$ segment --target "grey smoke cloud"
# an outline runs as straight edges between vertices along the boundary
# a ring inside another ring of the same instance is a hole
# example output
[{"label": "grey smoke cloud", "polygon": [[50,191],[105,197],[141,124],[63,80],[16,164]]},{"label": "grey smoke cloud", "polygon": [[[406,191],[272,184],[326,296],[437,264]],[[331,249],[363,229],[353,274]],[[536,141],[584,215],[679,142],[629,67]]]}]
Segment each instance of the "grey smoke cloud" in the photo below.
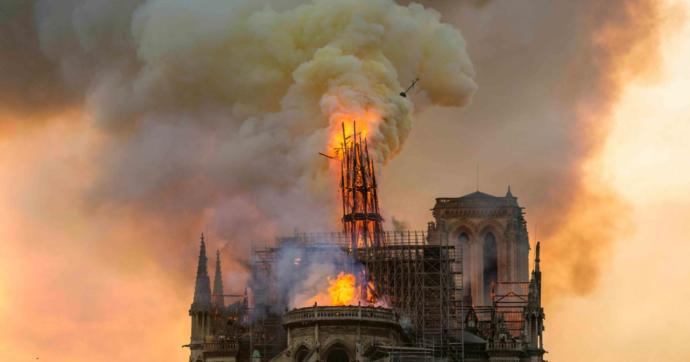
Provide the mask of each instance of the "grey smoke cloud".
[{"label": "grey smoke cloud", "polygon": [[[283,109],[283,101],[258,101],[263,97],[272,99],[296,80],[279,72],[264,71],[277,87],[256,83],[262,94],[233,103],[226,100],[248,89],[218,87],[221,79],[238,76],[251,81],[255,73],[240,71],[223,73],[224,67],[192,51],[148,53],[161,66],[147,69],[132,28],[135,14],[142,30],[149,17],[142,1],[36,1],[0,0],[0,148],[5,174],[2,181],[4,239],[0,246],[4,260],[3,306],[8,360],[26,360],[39,356],[61,361],[144,359],[158,361],[188,358],[186,351],[175,347],[188,338],[188,318],[184,313],[191,300],[199,232],[206,231],[210,252],[226,244],[223,263],[227,293],[241,293],[247,272],[228,260],[234,255],[246,256],[253,240],[265,240],[276,232],[320,230],[324,223],[337,224],[337,211],[329,208],[335,195],[333,183],[322,179],[326,160],[315,158],[315,149],[322,150],[325,132],[302,138],[300,125],[328,124],[320,101],[302,109]],[[627,79],[654,69],[662,20],[659,5],[651,1],[491,0],[478,8],[473,1],[424,1],[441,13],[441,20],[462,30],[479,89],[466,109],[434,106],[426,88],[429,77],[416,73],[421,33],[411,30],[383,45],[403,51],[406,63],[395,64],[399,85],[406,86],[418,74],[423,80],[410,94],[416,113],[402,152],[379,171],[383,212],[403,218],[414,228],[424,228],[434,197],[459,195],[475,190],[475,166],[480,163],[480,189],[492,193],[504,193],[508,182],[526,209],[531,231],[537,223],[542,244],[545,290],[556,295],[591,292],[605,267],[612,240],[620,238],[626,211],[604,182],[584,182],[583,163],[600,148],[608,129],[607,115]],[[278,14],[288,11],[303,1],[266,1],[224,2],[244,7],[270,5]],[[183,34],[202,34],[194,23],[158,32],[177,42]],[[141,102],[134,95],[154,95],[155,102]],[[220,70],[209,76],[193,64]],[[197,44],[206,51],[215,34]],[[212,21],[205,29],[223,28],[223,21]],[[293,120],[286,131],[276,126],[283,120]],[[257,117],[257,104],[271,112]],[[255,27],[257,34],[271,33],[268,28]],[[469,72],[444,71],[446,77]],[[386,133],[394,142],[402,133]],[[303,118],[304,111],[319,117]]]},{"label": "grey smoke cloud", "polygon": [[[85,108],[108,140],[89,156],[101,169],[86,203],[95,209],[104,204],[164,218],[186,218],[195,226],[218,231],[220,240],[235,242],[243,254],[250,248],[238,240],[263,239],[296,226],[303,230],[331,228],[336,222],[332,188],[324,161],[313,156],[323,149],[331,121],[327,116],[341,101],[356,110],[376,105],[390,115],[375,135],[381,161],[392,158],[406,141],[414,112],[412,103],[394,96],[417,75],[423,78],[410,99],[423,109],[409,145],[414,151],[403,153],[383,173],[383,210],[423,226],[429,215],[424,209],[436,196],[460,194],[474,189],[474,165],[480,164],[481,189],[500,194],[509,182],[528,209],[531,224],[539,224],[546,254],[561,259],[557,277],[582,294],[591,289],[611,239],[622,223],[612,222],[607,231],[587,226],[614,212],[624,218],[620,202],[602,182],[596,191],[583,183],[582,163],[601,146],[608,126],[605,119],[622,86],[622,77],[646,73],[657,57],[655,42],[660,34],[659,6],[652,1],[502,2],[422,1],[423,5],[438,10],[444,20],[463,30],[468,45],[453,28],[438,23],[439,15],[415,5],[395,6],[389,1],[341,1],[334,7],[322,2],[305,7],[305,2],[240,1],[229,4],[214,2],[72,0],[68,1],[2,2],[0,45],[3,82],[0,99],[5,113],[31,115],[69,108]],[[586,210],[600,210],[599,214],[579,218],[582,226],[572,226],[580,213],[577,200],[591,201]],[[466,104],[475,87],[474,74],[480,87],[471,107],[461,112],[450,106]],[[562,232],[570,227],[569,235],[579,234],[576,242]],[[429,183],[427,175],[445,175]],[[319,24],[337,24],[332,28],[321,28]]]},{"label": "grey smoke cloud", "polygon": [[[269,1],[149,0],[77,0],[59,1],[38,0],[32,3],[14,2],[6,6],[23,15],[9,17],[8,27],[29,31],[30,37],[21,39],[16,31],[7,38],[5,51],[25,50],[26,55],[9,61],[18,81],[0,95],[2,107],[12,103],[26,115],[66,108],[83,110],[89,127],[95,127],[104,140],[86,156],[96,168],[92,187],[80,202],[92,212],[116,212],[119,218],[140,215],[139,221],[154,219],[177,224],[164,234],[149,241],[164,249],[171,239],[192,241],[201,228],[221,244],[233,244],[233,253],[246,258],[252,241],[266,240],[278,232],[337,229],[336,196],[327,161],[316,154],[328,150],[330,133],[339,126],[344,113],[356,117],[374,111],[382,122],[369,124],[368,140],[377,160],[384,164],[400,152],[411,129],[415,111],[411,101],[397,94],[417,75],[425,80],[415,89],[426,105],[465,106],[476,88],[473,68],[459,30],[440,21],[440,13],[415,4],[403,7],[390,0],[349,0],[273,2]],[[19,86],[22,79],[31,79],[36,70],[20,66],[28,58],[41,60],[36,66],[47,76],[35,80],[57,97],[52,105],[41,99],[16,103],[29,91]],[[185,226],[190,228],[186,235],[172,234]]]},{"label": "grey smoke cloud", "polygon": [[[297,244],[285,243],[275,250],[273,267],[269,275],[256,270],[252,274],[249,285],[253,293],[253,300],[257,307],[258,316],[264,312],[264,306],[275,313],[282,313],[285,308],[297,308],[311,305],[315,302],[330,303],[329,299],[324,300],[330,285],[329,280],[334,279],[342,272],[358,275],[364,270],[363,266],[357,263],[339,247],[335,245],[324,244],[318,248],[307,249]],[[269,286],[274,289],[268,291]]]},{"label": "grey smoke cloud", "polygon": [[[663,33],[663,6],[655,1],[488,1],[476,7],[477,2],[432,0],[421,2],[440,11],[444,20],[462,28],[475,66],[479,88],[470,107],[464,110],[434,108],[422,113],[408,143],[408,149],[424,150],[424,153],[404,152],[390,164],[383,175],[382,190],[384,205],[396,215],[405,215],[416,225],[421,225],[432,216],[418,205],[432,206],[434,197],[463,195],[475,190],[476,169],[479,164],[479,188],[487,193],[504,194],[509,184],[526,210],[532,238],[535,226],[542,241],[548,288],[554,295],[585,294],[593,290],[601,273],[605,271],[612,243],[624,233],[628,225],[625,203],[587,162],[603,148],[610,125],[610,113],[626,83],[635,78],[652,76],[659,59],[658,47]],[[440,175],[430,182],[429,175]]]}]

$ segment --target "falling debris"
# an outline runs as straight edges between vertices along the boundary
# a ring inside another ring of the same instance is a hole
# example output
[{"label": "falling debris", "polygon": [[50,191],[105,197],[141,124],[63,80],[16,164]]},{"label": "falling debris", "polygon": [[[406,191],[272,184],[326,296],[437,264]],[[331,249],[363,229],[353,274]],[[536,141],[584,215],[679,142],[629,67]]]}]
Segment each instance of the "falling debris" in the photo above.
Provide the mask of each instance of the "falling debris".
[{"label": "falling debris", "polygon": [[419,80],[419,78],[415,78],[415,79],[409,87],[402,92],[401,91],[400,96],[407,98],[407,93],[414,87]]}]

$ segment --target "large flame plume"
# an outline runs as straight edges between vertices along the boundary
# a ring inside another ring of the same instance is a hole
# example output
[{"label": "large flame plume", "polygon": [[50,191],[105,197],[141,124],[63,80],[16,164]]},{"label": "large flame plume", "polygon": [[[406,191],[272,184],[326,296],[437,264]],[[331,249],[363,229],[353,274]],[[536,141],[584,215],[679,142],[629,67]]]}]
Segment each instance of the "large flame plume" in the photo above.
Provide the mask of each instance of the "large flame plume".
[{"label": "large flame plume", "polygon": [[[328,285],[326,291],[321,291],[307,301],[313,301],[315,305],[336,306],[363,305],[386,306],[385,300],[377,297],[375,292],[375,288],[373,282],[369,282],[363,285],[357,282],[359,278],[353,273],[348,273],[340,271],[335,277],[327,277]],[[302,307],[309,306],[306,300]]]},{"label": "large flame plume", "polygon": [[334,306],[340,306],[351,305],[355,299],[357,292],[355,274],[340,272],[336,278],[329,278],[329,283],[328,292],[330,299],[330,304]]},{"label": "large flame plume", "polygon": [[381,112],[371,107],[360,112],[356,112],[345,110],[341,110],[334,113],[329,116],[330,121],[329,142],[328,140],[329,151],[333,151],[337,158],[342,158],[342,147],[345,141],[342,136],[351,137],[356,131],[364,140],[370,134],[372,130],[377,130],[381,125],[382,119]]},{"label": "large flame plume", "polygon": [[[334,245],[306,248],[298,244],[283,244],[277,250],[275,256],[275,262],[269,275],[254,272],[250,285],[254,286],[254,299],[257,304],[263,304],[267,300],[272,301],[265,305],[275,313],[282,313],[285,308],[297,308],[318,305],[326,306],[353,305],[385,306],[390,305],[386,297],[378,293],[373,282],[365,278],[368,273],[363,265],[353,260],[351,256],[340,247]],[[275,289],[271,291],[261,289],[270,284]],[[279,301],[270,299],[278,295]],[[270,295],[263,295],[266,291]]]}]

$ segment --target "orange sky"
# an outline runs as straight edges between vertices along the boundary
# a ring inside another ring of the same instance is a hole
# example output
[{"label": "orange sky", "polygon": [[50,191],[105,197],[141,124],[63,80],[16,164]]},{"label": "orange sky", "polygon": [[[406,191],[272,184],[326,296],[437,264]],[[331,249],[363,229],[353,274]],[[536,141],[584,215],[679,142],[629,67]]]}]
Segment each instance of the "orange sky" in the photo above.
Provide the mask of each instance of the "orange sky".
[{"label": "orange sky", "polygon": [[119,250],[117,244],[155,234],[155,229],[139,230],[145,223],[131,223],[131,231],[126,220],[113,222],[104,218],[107,214],[96,215],[85,212],[80,203],[92,177],[88,150],[100,141],[95,133],[74,120],[77,114],[67,114],[55,117],[44,127],[22,130],[0,138],[0,158],[2,186],[0,190],[0,286],[0,337],[0,360],[30,361],[36,357],[49,361],[84,361],[131,360],[135,355],[158,361],[186,358],[180,347],[186,339],[187,325],[186,312],[191,286],[185,286],[181,292],[176,280],[157,267],[159,260],[145,249]]},{"label": "orange sky", "polygon": [[[580,298],[570,298],[548,305],[546,342],[551,352],[548,359],[556,361],[622,360],[631,361],[686,361],[690,359],[690,345],[686,342],[690,332],[690,311],[686,308],[690,295],[690,264],[687,259],[690,254],[690,226],[687,221],[690,217],[690,141],[690,103],[687,98],[690,90],[690,27],[686,24],[678,33],[665,38],[662,47],[664,61],[661,78],[650,83],[636,82],[628,85],[613,115],[615,128],[608,138],[603,153],[598,156],[594,172],[601,172],[623,196],[632,212],[629,228],[616,242],[611,262],[606,265],[601,284],[593,294]],[[597,358],[591,358],[589,352],[596,352]]]},{"label": "orange sky", "polygon": [[[3,129],[0,138],[0,321],[0,360],[28,361],[38,357],[44,361],[73,361],[186,360],[188,352],[179,347],[188,340],[188,319],[186,312],[190,304],[193,272],[188,261],[180,262],[181,270],[171,274],[158,261],[180,253],[167,253],[162,243],[147,247],[146,239],[173,237],[179,229],[190,227],[195,234],[201,225],[170,225],[112,208],[93,212],[80,201],[92,181],[95,160],[88,158],[89,150],[104,142],[76,112],[54,116],[57,120],[38,127]],[[592,155],[586,172],[594,179],[604,178],[621,194],[631,211],[626,229],[615,242],[598,287],[590,295],[555,298],[547,303],[546,344],[550,361],[685,361],[690,360],[690,311],[685,307],[690,296],[690,226],[690,141],[690,66],[690,26],[686,25],[674,35],[665,38],[662,47],[664,61],[660,79],[630,82],[612,113],[614,128],[600,154]],[[544,274],[559,260],[543,260]],[[140,247],[130,250],[131,240],[143,240]],[[402,152],[422,152],[409,147]]]}]

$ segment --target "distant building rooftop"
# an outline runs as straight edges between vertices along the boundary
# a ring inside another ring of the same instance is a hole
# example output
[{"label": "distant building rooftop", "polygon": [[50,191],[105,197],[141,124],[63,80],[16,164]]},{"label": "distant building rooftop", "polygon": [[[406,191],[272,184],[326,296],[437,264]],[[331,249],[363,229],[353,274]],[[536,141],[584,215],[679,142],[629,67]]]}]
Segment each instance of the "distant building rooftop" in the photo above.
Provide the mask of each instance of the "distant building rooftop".
[{"label": "distant building rooftop", "polygon": [[509,186],[505,196],[496,196],[478,191],[459,197],[448,197],[436,198],[436,203],[433,210],[447,209],[450,208],[454,209],[461,208],[477,208],[518,207],[517,198],[513,196]]}]

